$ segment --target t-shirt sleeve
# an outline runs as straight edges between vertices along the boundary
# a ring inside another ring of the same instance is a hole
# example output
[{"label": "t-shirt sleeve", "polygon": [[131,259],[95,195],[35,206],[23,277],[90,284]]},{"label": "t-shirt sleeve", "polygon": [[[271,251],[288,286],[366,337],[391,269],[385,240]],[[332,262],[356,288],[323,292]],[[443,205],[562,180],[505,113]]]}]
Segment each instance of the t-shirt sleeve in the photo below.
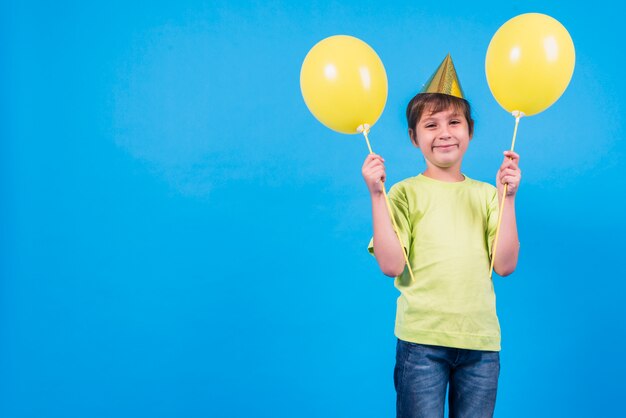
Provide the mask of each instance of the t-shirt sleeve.
[{"label": "t-shirt sleeve", "polygon": [[[400,238],[402,244],[407,252],[410,248],[410,222],[408,202],[406,194],[402,187],[395,185],[389,190],[387,195],[397,228],[397,232]],[[373,237],[369,241],[368,250],[370,254],[374,255],[374,250]]]},{"label": "t-shirt sleeve", "polygon": [[489,194],[487,212],[487,226],[486,237],[489,257],[491,257],[493,244],[494,240],[495,240],[499,213],[499,206],[498,193],[495,187],[491,186],[491,190]]}]

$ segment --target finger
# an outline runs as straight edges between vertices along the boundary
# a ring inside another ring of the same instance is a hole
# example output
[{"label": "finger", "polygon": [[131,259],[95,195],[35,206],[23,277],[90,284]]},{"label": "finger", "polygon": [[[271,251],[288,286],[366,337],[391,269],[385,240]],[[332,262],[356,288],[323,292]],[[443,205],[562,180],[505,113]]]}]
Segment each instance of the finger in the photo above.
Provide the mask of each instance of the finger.
[{"label": "finger", "polygon": [[374,164],[382,164],[384,163],[384,159],[381,158],[383,157],[375,156],[368,156],[365,161],[363,165],[364,167],[373,165]]},{"label": "finger", "polygon": [[512,164],[517,166],[519,163],[519,159],[513,159],[505,156],[502,163],[503,165],[506,164]]},{"label": "finger", "polygon": [[386,177],[386,176],[385,172],[381,170],[381,171],[378,170],[373,172],[372,171],[370,179],[376,183],[379,183],[382,179],[383,183]]},{"label": "finger", "polygon": [[365,161],[368,162],[368,161],[377,160],[384,161],[384,158],[377,154],[370,154],[366,157]]},{"label": "finger", "polygon": [[379,179],[385,176],[386,175],[384,170],[380,169],[373,169],[366,173],[366,177],[369,179],[374,180]]},{"label": "finger", "polygon": [[384,172],[385,170],[385,166],[381,163],[377,163],[364,168],[364,171],[369,172],[371,172],[375,170]]},{"label": "finger", "polygon": [[520,156],[516,152],[508,150],[509,151],[504,151],[503,153],[506,158],[512,160],[516,162],[519,162]]},{"label": "finger", "polygon": [[517,187],[513,185],[508,184],[504,186],[507,190],[506,194],[507,196],[511,196],[515,194],[518,190],[518,188]]},{"label": "finger", "polygon": [[505,151],[502,153],[507,157],[515,160],[519,160],[520,158],[519,154],[513,151],[509,150]]},{"label": "finger", "polygon": [[501,179],[508,178],[521,178],[521,174],[519,171],[507,169],[500,172],[500,177]]},{"label": "finger", "polygon": [[500,170],[501,176],[520,176],[521,174],[521,172],[517,169],[507,168]]},{"label": "finger", "polygon": [[512,160],[505,159],[502,164],[500,168],[500,170],[508,169],[519,170],[519,168],[517,164]]},{"label": "finger", "polygon": [[363,174],[374,169],[381,168],[384,170],[384,164],[379,160],[372,160],[374,161],[367,162],[363,165],[362,170]]},{"label": "finger", "polygon": [[514,176],[503,176],[501,182],[503,183],[501,184],[518,185],[520,181],[520,180],[518,177]]},{"label": "finger", "polygon": [[367,167],[369,168],[365,170],[365,173],[368,173],[372,175],[385,172],[385,170],[384,166],[380,165],[376,165],[378,166]]}]

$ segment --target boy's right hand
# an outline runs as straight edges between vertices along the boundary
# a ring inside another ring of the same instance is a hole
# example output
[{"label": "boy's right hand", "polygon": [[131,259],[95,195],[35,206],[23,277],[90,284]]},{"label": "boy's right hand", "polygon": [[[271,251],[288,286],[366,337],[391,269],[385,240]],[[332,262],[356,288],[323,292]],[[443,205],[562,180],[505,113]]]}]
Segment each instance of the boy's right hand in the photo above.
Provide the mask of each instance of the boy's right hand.
[{"label": "boy's right hand", "polygon": [[365,160],[362,169],[362,174],[371,195],[383,194],[383,184],[386,179],[384,160],[381,156],[374,154],[369,154]]}]

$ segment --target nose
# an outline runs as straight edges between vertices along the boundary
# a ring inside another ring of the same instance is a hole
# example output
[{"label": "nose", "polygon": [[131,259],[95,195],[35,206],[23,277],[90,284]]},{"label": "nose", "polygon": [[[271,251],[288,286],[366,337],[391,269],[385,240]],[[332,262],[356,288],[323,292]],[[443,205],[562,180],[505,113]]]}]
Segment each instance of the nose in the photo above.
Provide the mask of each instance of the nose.
[{"label": "nose", "polygon": [[444,125],[439,133],[439,138],[444,139],[449,139],[451,138],[451,134],[450,134],[448,129],[447,126]]}]

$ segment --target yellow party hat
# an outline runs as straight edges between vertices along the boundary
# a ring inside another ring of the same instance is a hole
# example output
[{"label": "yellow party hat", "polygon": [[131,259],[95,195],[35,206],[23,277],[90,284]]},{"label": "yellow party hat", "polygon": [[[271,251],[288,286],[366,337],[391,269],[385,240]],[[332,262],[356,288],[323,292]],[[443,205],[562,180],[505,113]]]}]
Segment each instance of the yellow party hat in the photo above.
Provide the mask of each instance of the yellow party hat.
[{"label": "yellow party hat", "polygon": [[464,99],[464,95],[453,63],[450,54],[448,54],[437,69],[426,83],[420,93],[442,93]]}]

